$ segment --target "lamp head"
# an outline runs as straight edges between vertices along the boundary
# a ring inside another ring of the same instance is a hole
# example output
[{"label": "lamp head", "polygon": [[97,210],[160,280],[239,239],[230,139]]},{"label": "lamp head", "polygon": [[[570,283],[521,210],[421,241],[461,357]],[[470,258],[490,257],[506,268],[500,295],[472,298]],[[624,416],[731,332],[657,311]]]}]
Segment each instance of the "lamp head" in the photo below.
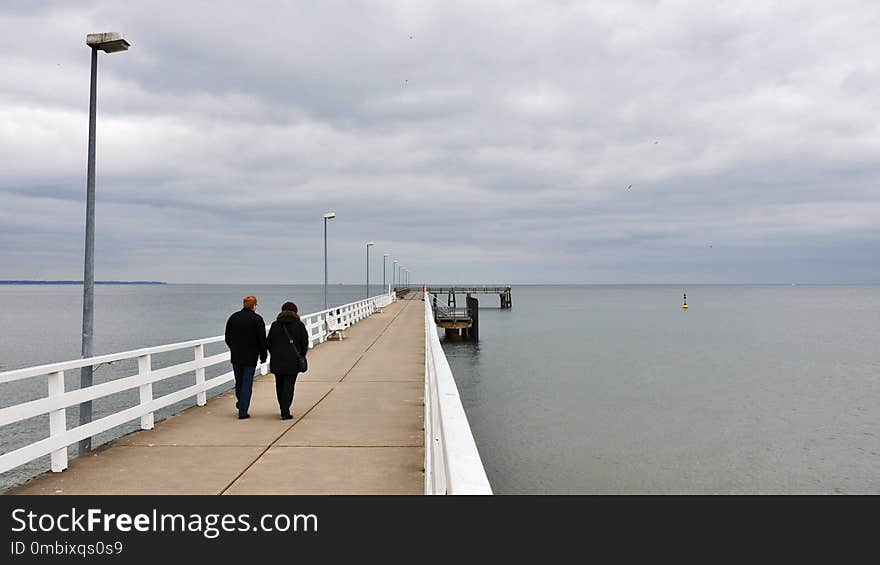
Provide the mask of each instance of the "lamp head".
[{"label": "lamp head", "polygon": [[366,243],[366,247],[373,246],[375,245],[373,241],[370,241]]},{"label": "lamp head", "polygon": [[333,212],[328,212],[323,215],[324,219],[332,219],[336,217],[336,214]]},{"label": "lamp head", "polygon": [[105,51],[107,53],[112,53],[126,50],[131,46],[121,33],[117,32],[107,32],[105,33],[95,33],[87,35],[86,44],[91,48]]}]

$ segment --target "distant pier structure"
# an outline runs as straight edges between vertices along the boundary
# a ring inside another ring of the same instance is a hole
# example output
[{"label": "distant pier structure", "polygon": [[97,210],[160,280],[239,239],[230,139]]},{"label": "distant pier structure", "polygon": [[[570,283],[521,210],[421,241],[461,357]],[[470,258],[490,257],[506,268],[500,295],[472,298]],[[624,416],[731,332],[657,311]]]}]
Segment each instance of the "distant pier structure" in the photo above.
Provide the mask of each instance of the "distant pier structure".
[{"label": "distant pier structure", "polygon": [[[446,338],[452,340],[463,338],[473,340],[479,339],[479,302],[471,295],[478,294],[498,294],[500,299],[500,309],[510,309],[512,305],[511,286],[440,286],[426,288],[432,301],[435,322],[437,326],[444,328]],[[466,295],[466,303],[464,308],[458,308],[456,295]],[[446,295],[446,306],[440,304],[439,296]]]}]

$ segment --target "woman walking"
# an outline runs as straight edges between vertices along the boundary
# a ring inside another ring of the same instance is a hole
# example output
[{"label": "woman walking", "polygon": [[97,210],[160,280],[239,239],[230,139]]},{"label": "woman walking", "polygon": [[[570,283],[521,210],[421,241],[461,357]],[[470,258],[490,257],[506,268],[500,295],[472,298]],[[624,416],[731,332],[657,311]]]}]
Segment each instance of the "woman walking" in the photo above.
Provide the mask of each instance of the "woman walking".
[{"label": "woman walking", "polygon": [[298,373],[306,371],[305,360],[309,343],[308,333],[298,314],[298,307],[292,302],[285,302],[275,321],[271,325],[267,338],[267,344],[270,355],[270,371],[275,375],[276,392],[282,420],[289,420],[293,417],[290,411],[294,396],[294,389]]}]

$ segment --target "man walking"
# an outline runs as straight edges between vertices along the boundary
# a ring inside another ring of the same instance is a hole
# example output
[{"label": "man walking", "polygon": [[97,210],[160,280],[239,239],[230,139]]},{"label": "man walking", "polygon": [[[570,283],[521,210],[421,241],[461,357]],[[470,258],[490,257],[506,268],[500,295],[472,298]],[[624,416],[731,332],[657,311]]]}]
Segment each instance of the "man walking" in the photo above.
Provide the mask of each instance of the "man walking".
[{"label": "man walking", "polygon": [[248,412],[252,393],[253,381],[258,357],[261,364],[267,360],[267,346],[265,324],[263,318],[255,312],[257,301],[256,296],[248,296],[243,299],[243,308],[239,311],[232,314],[227,321],[225,333],[225,341],[230,350],[235,380],[236,405],[239,419],[245,419],[250,417]]}]

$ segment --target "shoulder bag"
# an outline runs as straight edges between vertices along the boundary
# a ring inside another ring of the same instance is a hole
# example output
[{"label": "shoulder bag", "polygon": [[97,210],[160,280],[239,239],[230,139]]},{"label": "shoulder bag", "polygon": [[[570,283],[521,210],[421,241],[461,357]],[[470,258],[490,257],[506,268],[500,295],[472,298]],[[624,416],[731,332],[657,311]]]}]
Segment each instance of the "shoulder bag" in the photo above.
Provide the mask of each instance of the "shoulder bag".
[{"label": "shoulder bag", "polygon": [[298,360],[298,364],[299,372],[303,373],[308,370],[308,366],[306,357],[302,355],[290,335],[287,329],[285,324],[280,324],[290,343],[293,348],[295,353]]}]

